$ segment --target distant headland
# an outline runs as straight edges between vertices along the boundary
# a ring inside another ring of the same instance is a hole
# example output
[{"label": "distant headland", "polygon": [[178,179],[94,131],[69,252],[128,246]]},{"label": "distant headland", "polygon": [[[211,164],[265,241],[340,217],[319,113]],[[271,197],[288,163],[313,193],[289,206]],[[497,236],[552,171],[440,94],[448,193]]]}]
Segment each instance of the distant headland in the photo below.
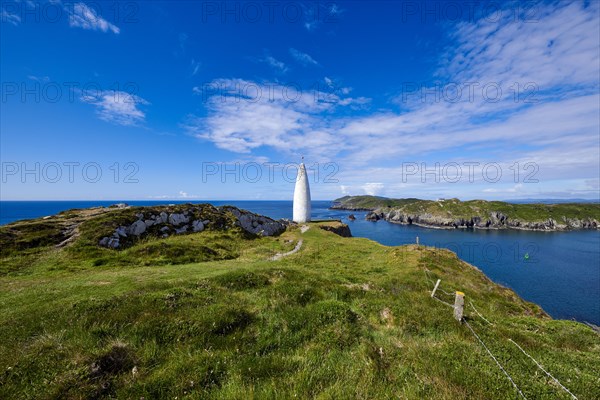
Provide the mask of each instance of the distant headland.
[{"label": "distant headland", "polygon": [[564,231],[580,229],[600,229],[600,203],[575,203],[545,204],[537,203],[517,204],[498,201],[473,200],[463,201],[456,199],[423,200],[414,198],[396,199],[366,195],[364,196],[346,196],[334,200],[331,209],[358,211],[368,211],[365,218],[372,221],[385,220],[393,223],[417,225],[430,228],[449,229],[469,228],[476,229],[508,229],[546,231]]}]

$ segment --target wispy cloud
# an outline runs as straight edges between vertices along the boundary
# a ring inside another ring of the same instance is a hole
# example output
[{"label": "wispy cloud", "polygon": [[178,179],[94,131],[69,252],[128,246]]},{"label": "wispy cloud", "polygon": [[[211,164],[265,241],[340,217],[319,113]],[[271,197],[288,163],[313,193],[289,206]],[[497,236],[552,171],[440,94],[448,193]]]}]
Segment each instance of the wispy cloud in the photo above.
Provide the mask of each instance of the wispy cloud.
[{"label": "wispy cloud", "polygon": [[[406,161],[453,162],[472,161],[501,163],[505,172],[516,161],[535,163],[539,167],[537,192],[550,192],[557,180],[568,186],[586,180],[596,183],[599,168],[598,135],[600,128],[599,92],[600,4],[573,2],[540,5],[538,22],[533,23],[512,18],[494,22],[487,20],[459,23],[451,32],[452,45],[441,56],[436,77],[442,85],[475,83],[473,95],[465,88],[459,101],[424,99],[418,96],[402,100],[402,112],[396,106],[370,113],[351,114],[343,111],[350,105],[356,106],[369,100],[348,96],[350,88],[344,91],[334,89],[340,86],[330,77],[325,78],[325,86],[335,94],[319,92],[316,96],[303,96],[299,101],[291,102],[282,97],[225,101],[219,96],[209,100],[207,118],[191,118],[186,127],[195,135],[229,151],[248,153],[263,146],[287,153],[300,151],[314,159],[336,158],[340,165],[341,189],[375,193],[385,191],[388,195],[401,194],[406,188],[396,181],[402,171],[388,167]],[[519,196],[534,190],[532,185],[497,187],[492,192],[486,182],[478,182],[477,192]],[[433,196],[445,197],[460,195],[457,185],[428,183],[424,189]],[[490,101],[496,94],[482,90],[488,83],[503,93]],[[594,189],[581,183],[580,193],[592,194]],[[262,93],[269,93],[268,85],[246,81],[262,88]],[[226,80],[226,86],[244,81]],[[377,176],[377,185],[373,184],[373,176]]]},{"label": "wispy cloud", "polygon": [[293,58],[297,61],[303,65],[307,66],[308,65],[319,65],[319,63],[309,55],[293,48],[290,48],[289,51]]},{"label": "wispy cloud", "polygon": [[51,81],[49,80],[51,79],[47,76],[43,76],[41,77],[33,75],[29,75],[28,78],[29,79],[38,82],[42,83]]},{"label": "wispy cloud", "polygon": [[151,104],[141,97],[120,91],[103,91],[93,96],[89,95],[82,96],[81,100],[92,105],[96,106],[98,117],[105,121],[119,125],[126,126],[137,126],[141,124],[145,121],[145,113],[141,110],[140,106]]},{"label": "wispy cloud", "polygon": [[15,14],[11,13],[4,9],[3,8],[0,14],[0,19],[2,23],[7,23],[11,24],[15,26],[19,25],[21,22],[21,17],[17,14]]},{"label": "wispy cloud", "polygon": [[338,22],[340,15],[346,12],[335,3],[325,3],[315,2],[313,3],[302,4],[302,12],[304,19],[304,26],[307,31],[312,32],[316,30],[320,26],[324,24],[330,24]]},{"label": "wispy cloud", "polygon": [[283,73],[287,72],[288,71],[288,67],[285,63],[274,58],[273,56],[266,54],[265,56],[257,60],[260,62],[266,63],[277,71]]},{"label": "wispy cloud", "polygon": [[88,30],[98,30],[104,32],[111,32],[115,34],[120,34],[120,29],[97,14],[97,12],[84,3],[75,3],[65,8],[69,13],[69,25],[72,27],[77,27]]},{"label": "wispy cloud", "polygon": [[[317,91],[308,93],[294,92],[294,88],[271,82],[261,83],[236,79],[223,79],[213,82],[211,87],[218,88],[217,93],[209,97],[206,104],[210,114],[204,118],[191,117],[185,125],[189,132],[200,138],[211,141],[221,148],[240,153],[246,153],[262,146],[269,146],[285,152],[304,149],[326,153],[328,145],[338,142],[336,146],[339,151],[343,146],[336,137],[334,129],[319,114],[333,111],[335,108],[365,104],[369,99],[341,97],[333,93]],[[196,88],[193,92],[200,94],[200,90]]]},{"label": "wispy cloud", "polygon": [[200,61],[196,61],[195,59],[192,59],[191,64],[191,75],[194,76],[198,73],[202,64]]},{"label": "wispy cloud", "polygon": [[372,183],[367,183],[361,187],[364,190],[365,194],[374,196],[383,194],[384,190],[385,190],[385,186],[383,183],[379,182],[370,182]]}]

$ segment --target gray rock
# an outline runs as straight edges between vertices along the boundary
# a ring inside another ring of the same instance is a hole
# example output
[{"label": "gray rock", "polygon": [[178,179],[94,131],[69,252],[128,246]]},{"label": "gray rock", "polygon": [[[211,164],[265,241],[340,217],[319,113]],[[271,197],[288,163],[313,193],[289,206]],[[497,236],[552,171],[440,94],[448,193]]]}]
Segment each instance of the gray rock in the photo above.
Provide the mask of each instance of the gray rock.
[{"label": "gray rock", "polygon": [[143,219],[144,217],[143,213],[137,213],[136,216],[138,219]]},{"label": "gray rock", "polygon": [[184,223],[188,223],[189,222],[189,218],[182,214],[173,213],[168,216],[169,223],[175,226],[178,226]]},{"label": "gray rock", "polygon": [[144,221],[146,228],[147,228],[155,224],[155,221],[151,219],[149,219]]},{"label": "gray rock", "polygon": [[182,226],[181,228],[175,229],[176,234],[181,234],[187,232],[189,226],[187,225]]},{"label": "gray rock", "polygon": [[117,236],[122,237],[127,237],[127,231],[126,227],[122,226],[121,226],[117,228],[115,232]]},{"label": "gray rock", "polygon": [[103,237],[99,242],[99,246],[106,247],[107,247],[110,239],[109,237]]},{"label": "gray rock", "polygon": [[115,249],[119,247],[120,246],[120,242],[119,239],[111,238],[108,242],[107,247]]},{"label": "gray rock", "polygon": [[235,216],[238,220],[236,224],[246,231],[253,234],[260,234],[263,236],[272,236],[277,235],[285,231],[287,224],[286,222],[281,220],[277,221],[270,218],[261,216],[256,214],[227,206],[219,207],[220,210],[229,212]]},{"label": "gray rock", "polygon": [[146,225],[143,220],[139,220],[135,222],[128,228],[128,233],[133,235],[138,236],[145,232],[146,228]]},{"label": "gray rock", "polygon": [[200,232],[204,230],[204,224],[202,221],[196,220],[192,222],[192,228],[193,232]]},{"label": "gray rock", "polygon": [[165,212],[161,212],[159,215],[160,223],[166,223],[168,219],[168,214]]},{"label": "gray rock", "polygon": [[170,228],[168,226],[164,226],[159,230],[164,233],[170,231]]}]

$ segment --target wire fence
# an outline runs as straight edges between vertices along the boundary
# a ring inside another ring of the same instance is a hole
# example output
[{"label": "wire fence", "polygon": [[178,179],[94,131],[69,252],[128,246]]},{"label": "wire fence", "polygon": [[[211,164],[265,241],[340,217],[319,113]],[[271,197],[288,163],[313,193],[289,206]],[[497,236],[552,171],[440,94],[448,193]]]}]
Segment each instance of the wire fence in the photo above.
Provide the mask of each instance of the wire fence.
[{"label": "wire fence", "polygon": [[[510,375],[494,355],[489,348],[464,317],[460,318],[460,322],[465,324],[489,355],[494,361],[501,371],[507,378],[515,389],[520,397],[527,399],[525,395]],[[440,292],[448,296],[457,296],[457,292],[448,292],[442,289],[439,284],[441,282],[435,282],[430,271],[426,268],[424,268],[426,278],[434,287],[431,296],[433,299],[453,308],[456,306],[436,297],[436,293]],[[556,383],[558,384],[560,388],[569,394],[574,400],[579,399],[552,375],[536,360],[530,355],[526,353],[522,347],[513,340],[509,338],[508,340],[513,344],[524,354],[534,362],[537,367],[541,370]],[[469,300],[469,304],[476,315],[480,318],[489,326],[493,326],[495,325],[482,315],[477,309],[471,300]]]}]

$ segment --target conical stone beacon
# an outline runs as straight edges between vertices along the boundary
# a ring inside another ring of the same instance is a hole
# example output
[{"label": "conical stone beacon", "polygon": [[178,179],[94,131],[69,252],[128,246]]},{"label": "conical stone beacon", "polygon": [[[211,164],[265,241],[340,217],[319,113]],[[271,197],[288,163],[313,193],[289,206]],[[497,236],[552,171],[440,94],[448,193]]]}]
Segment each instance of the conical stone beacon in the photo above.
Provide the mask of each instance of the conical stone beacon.
[{"label": "conical stone beacon", "polygon": [[309,222],[311,219],[311,200],[309,184],[307,175],[304,163],[301,163],[298,169],[298,173],[295,185],[293,205],[293,221],[299,223]]}]

